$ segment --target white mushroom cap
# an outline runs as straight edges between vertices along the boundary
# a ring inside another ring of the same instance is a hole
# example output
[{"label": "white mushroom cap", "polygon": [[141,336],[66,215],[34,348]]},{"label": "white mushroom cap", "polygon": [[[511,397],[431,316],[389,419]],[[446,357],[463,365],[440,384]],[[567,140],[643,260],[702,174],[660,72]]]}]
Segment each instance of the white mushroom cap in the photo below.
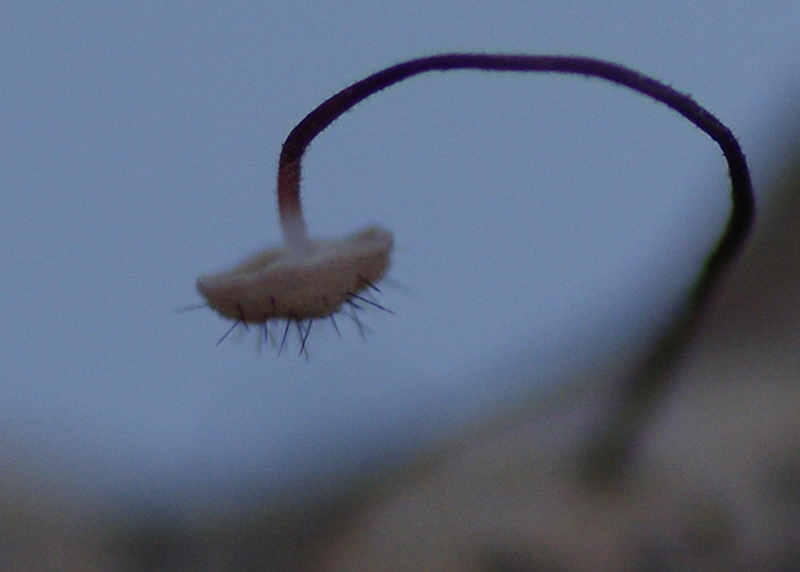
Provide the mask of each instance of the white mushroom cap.
[{"label": "white mushroom cap", "polygon": [[246,323],[263,323],[273,319],[301,320],[323,318],[335,313],[348,298],[374,285],[382,279],[390,266],[390,256],[393,245],[393,234],[381,226],[371,226],[343,239],[310,241],[301,247],[288,247],[263,250],[229,270],[220,273],[202,276],[197,281],[197,288],[210,307],[226,318]]}]

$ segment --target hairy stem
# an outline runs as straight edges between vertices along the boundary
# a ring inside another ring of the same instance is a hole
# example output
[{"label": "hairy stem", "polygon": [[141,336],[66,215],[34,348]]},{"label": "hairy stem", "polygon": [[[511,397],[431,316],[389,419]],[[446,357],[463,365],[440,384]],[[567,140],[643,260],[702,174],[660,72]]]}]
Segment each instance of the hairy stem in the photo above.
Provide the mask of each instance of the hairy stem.
[{"label": "hairy stem", "polygon": [[505,55],[452,53],[410,60],[387,68],[358,81],[329,98],[310,113],[291,131],[283,145],[280,157],[278,179],[279,211],[287,240],[297,240],[297,236],[306,237],[302,218],[300,196],[301,159],[312,140],[344,113],[371,95],[413,76],[432,71],[469,70],[512,72],[542,72],[580,75],[598,78],[623,86],[664,104],[686,118],[713,139],[720,146],[728,165],[731,187],[732,210],[724,232],[708,257],[690,294],[686,310],[676,318],[623,383],[616,405],[588,447],[585,463],[591,474],[617,475],[624,466],[640,428],[647,415],[669,384],[671,366],[694,331],[708,299],[723,273],[743,247],[755,216],[755,205],[750,177],[745,157],[732,132],[712,114],[689,97],[656,80],[624,66],[592,58],[550,55]]}]

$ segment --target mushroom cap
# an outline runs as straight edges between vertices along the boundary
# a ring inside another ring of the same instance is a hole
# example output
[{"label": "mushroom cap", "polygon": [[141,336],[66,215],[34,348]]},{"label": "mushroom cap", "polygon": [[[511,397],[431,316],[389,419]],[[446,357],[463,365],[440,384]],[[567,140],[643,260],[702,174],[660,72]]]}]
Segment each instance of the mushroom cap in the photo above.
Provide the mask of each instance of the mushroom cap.
[{"label": "mushroom cap", "polygon": [[390,231],[380,226],[371,226],[342,239],[308,241],[305,245],[262,250],[227,271],[201,276],[197,281],[197,288],[209,306],[225,318],[246,323],[262,323],[274,319],[288,319],[299,320],[323,318],[337,312],[348,297],[363,291],[381,280],[389,268],[394,236]]}]

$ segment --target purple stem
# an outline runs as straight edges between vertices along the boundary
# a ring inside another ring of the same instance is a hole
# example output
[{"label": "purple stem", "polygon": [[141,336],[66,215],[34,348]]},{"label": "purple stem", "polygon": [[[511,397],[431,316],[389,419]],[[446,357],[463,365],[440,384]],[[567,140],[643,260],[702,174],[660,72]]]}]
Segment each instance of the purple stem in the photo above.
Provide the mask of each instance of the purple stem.
[{"label": "purple stem", "polygon": [[750,176],[744,155],[732,132],[712,114],[689,97],[658,81],[622,65],[585,57],[546,55],[505,55],[452,53],[411,60],[386,68],[359,81],[333,95],[308,114],[290,133],[283,145],[279,160],[278,189],[279,211],[284,230],[305,236],[300,197],[301,159],[312,140],[344,113],[371,95],[413,76],[432,71],[469,70],[559,73],[595,77],[624,86],[662,103],[679,113],[703,131],[719,145],[727,161],[731,183],[732,210],[725,230],[709,256],[692,290],[686,310],[677,317],[624,383],[617,405],[590,448],[592,454],[587,458],[593,469],[616,475],[631,451],[633,441],[646,414],[666,387],[669,371],[694,330],[709,297],[721,276],[743,247],[755,216],[755,204]]}]

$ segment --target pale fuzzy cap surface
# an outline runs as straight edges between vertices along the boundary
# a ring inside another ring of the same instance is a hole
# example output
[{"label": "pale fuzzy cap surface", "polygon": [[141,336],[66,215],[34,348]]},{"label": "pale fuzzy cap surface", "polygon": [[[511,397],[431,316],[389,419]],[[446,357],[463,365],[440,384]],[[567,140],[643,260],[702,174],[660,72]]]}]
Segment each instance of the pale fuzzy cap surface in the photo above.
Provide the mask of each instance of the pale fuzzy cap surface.
[{"label": "pale fuzzy cap surface", "polygon": [[393,243],[393,233],[380,226],[371,226],[343,239],[310,241],[301,247],[293,246],[261,251],[225,272],[201,276],[197,281],[197,288],[210,307],[226,318],[247,323],[262,323],[274,319],[306,320],[326,317],[336,312],[349,297],[373,286],[382,279],[388,270]]}]

